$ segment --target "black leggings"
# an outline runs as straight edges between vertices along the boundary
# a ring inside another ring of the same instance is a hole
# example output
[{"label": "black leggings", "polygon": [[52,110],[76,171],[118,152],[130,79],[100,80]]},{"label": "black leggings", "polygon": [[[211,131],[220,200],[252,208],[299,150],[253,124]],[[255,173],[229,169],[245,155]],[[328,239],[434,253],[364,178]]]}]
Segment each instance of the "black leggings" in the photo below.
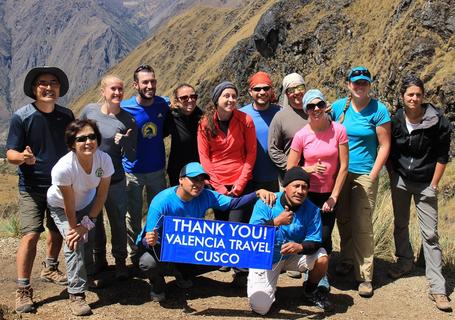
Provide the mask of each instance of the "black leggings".
[{"label": "black leggings", "polygon": [[[322,245],[329,255],[332,251],[332,239],[331,237],[335,222],[335,209],[331,212],[323,212],[321,209],[322,230]],[[321,208],[326,200],[330,197],[331,193],[322,193],[308,192],[308,197],[314,204],[320,208]]]}]

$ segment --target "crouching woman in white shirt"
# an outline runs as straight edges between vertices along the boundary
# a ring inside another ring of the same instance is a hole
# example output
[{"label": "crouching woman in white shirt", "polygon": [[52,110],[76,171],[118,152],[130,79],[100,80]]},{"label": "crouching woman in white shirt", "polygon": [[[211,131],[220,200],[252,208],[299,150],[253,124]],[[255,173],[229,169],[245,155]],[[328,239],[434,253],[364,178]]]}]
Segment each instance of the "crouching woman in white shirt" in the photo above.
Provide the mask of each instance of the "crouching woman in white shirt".
[{"label": "crouching woman in white shirt", "polygon": [[101,141],[101,135],[94,121],[87,120],[76,120],[69,124],[65,133],[65,140],[70,151],[58,161],[51,171],[52,185],[49,189],[47,195],[49,209],[57,227],[65,240],[64,254],[68,273],[68,290],[71,309],[74,315],[86,315],[92,312],[85,300],[85,292],[87,288],[87,270],[92,262],[89,237],[90,231],[94,226],[94,221],[101,210],[106,199],[111,177],[114,171],[112,161],[109,155],[99,150],[98,146]]}]

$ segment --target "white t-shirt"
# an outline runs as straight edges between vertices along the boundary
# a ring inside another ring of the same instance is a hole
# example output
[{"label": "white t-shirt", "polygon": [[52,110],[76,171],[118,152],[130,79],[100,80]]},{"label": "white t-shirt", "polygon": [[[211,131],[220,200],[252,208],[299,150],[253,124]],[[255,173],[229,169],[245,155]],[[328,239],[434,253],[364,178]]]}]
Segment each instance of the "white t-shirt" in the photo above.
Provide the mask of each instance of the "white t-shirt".
[{"label": "white t-shirt", "polygon": [[95,198],[96,190],[100,182],[101,178],[110,177],[114,172],[113,162],[108,154],[98,149],[93,156],[92,172],[88,174],[84,171],[77,158],[75,152],[71,151],[64,156],[56,163],[51,172],[52,184],[47,193],[47,201],[50,206],[64,208],[64,203],[62,194],[58,186],[72,186],[74,191],[75,203],[75,209],[78,211],[86,207]]}]

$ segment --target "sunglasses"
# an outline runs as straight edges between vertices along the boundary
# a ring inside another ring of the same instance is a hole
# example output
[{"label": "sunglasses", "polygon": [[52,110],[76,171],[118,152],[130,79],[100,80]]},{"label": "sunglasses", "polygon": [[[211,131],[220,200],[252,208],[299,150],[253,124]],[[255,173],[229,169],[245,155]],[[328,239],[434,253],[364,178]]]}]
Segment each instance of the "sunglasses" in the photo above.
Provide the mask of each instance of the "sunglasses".
[{"label": "sunglasses", "polygon": [[186,95],[178,97],[178,101],[179,100],[182,102],[187,102],[189,99],[193,99],[191,100],[196,101],[198,99],[198,95],[196,94],[192,94],[190,95]]},{"label": "sunglasses", "polygon": [[97,138],[96,134],[93,133],[88,135],[77,136],[75,139],[76,142],[86,142],[88,138],[89,139],[92,141],[98,140],[97,139]]},{"label": "sunglasses", "polygon": [[318,103],[312,104],[307,104],[306,108],[308,112],[309,111],[314,111],[317,106],[319,109],[323,109],[326,108],[327,105],[325,101],[319,101]]},{"label": "sunglasses", "polygon": [[250,89],[255,92],[261,92],[259,91],[264,90],[266,92],[270,90],[272,88],[269,86],[266,86],[262,87],[254,87]]},{"label": "sunglasses", "polygon": [[305,85],[303,84],[293,87],[290,87],[286,89],[286,93],[290,94],[294,94],[298,92],[304,92],[305,90]]},{"label": "sunglasses", "polygon": [[348,79],[352,79],[353,77],[364,76],[365,76],[371,79],[371,75],[369,71],[367,70],[353,70],[355,71],[351,71],[348,76]]}]

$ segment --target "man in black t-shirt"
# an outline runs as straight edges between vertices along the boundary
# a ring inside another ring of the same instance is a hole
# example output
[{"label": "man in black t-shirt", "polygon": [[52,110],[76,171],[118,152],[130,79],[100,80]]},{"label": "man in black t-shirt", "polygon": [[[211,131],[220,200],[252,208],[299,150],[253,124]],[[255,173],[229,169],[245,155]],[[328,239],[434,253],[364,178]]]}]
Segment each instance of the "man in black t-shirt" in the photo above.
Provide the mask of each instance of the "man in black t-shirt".
[{"label": "man in black t-shirt", "polygon": [[59,271],[57,259],[62,245],[62,238],[58,230],[47,212],[46,192],[51,183],[51,170],[58,159],[68,152],[64,139],[65,128],[74,118],[72,111],[56,104],[58,98],[65,95],[69,86],[67,77],[61,69],[54,67],[39,67],[29,71],[24,82],[24,93],[35,101],[17,110],[12,116],[7,141],[7,158],[9,162],[18,166],[19,184],[19,210],[21,223],[20,227],[22,236],[16,256],[17,270],[16,312],[33,312],[33,290],[30,284],[30,278],[40,233],[44,231],[44,221],[46,217],[46,225],[49,230],[46,242],[46,259],[43,263],[44,268],[41,273],[41,280],[51,282],[66,286],[66,276]]}]

